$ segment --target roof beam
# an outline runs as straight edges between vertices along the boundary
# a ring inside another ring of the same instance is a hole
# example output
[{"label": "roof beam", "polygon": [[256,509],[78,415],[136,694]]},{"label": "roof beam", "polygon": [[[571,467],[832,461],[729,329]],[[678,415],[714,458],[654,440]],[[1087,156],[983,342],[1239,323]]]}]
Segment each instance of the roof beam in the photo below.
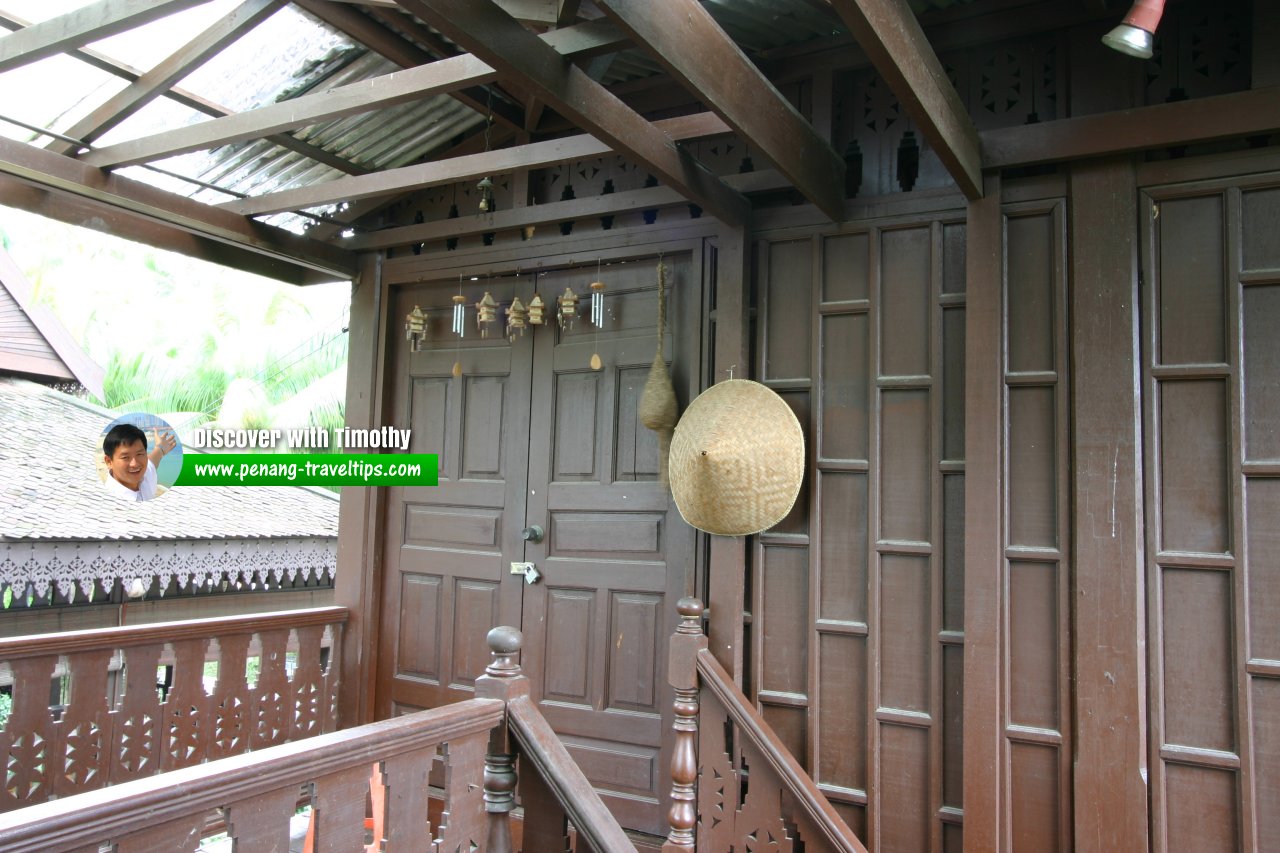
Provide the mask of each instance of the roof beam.
[{"label": "roof beam", "polygon": [[208,205],[97,169],[73,159],[16,141],[0,138],[0,175],[7,175],[35,187],[105,205],[174,230],[190,233],[321,273],[320,280],[351,279],[357,267],[355,256],[349,252],[217,209]]},{"label": "roof beam", "polygon": [[977,131],[906,0],[831,0],[831,4],[851,31],[967,198],[976,199],[982,196],[981,158]]},{"label": "roof beam", "polygon": [[[441,51],[434,54],[401,37],[352,6],[325,0],[296,0],[296,5],[363,45],[404,68],[411,68],[449,57],[448,53]],[[483,115],[489,112],[490,99],[487,92],[477,86],[464,86],[448,93],[454,99]],[[520,127],[521,112],[500,101],[492,105],[492,113],[497,122],[513,128]]]},{"label": "roof beam", "polygon": [[0,73],[25,65],[64,51],[141,25],[189,7],[204,3],[208,0],[97,0],[99,1],[16,32],[0,37]]},{"label": "roof beam", "polygon": [[1280,86],[1248,91],[986,131],[981,134],[984,169],[1000,169],[1186,145],[1223,139],[1266,135],[1280,132]]},{"label": "roof beam", "polygon": [[[488,217],[469,216],[390,228],[357,234],[351,237],[333,240],[335,244],[354,251],[363,251],[527,227],[553,224],[568,220],[582,220],[637,211],[686,205],[688,200],[670,187],[652,187],[610,194],[515,208],[499,211]],[[739,192],[762,192],[790,187],[790,182],[773,169],[743,174],[725,175],[724,181]]]},{"label": "roof beam", "polygon": [[[231,143],[268,136],[277,132],[347,115],[366,112],[494,80],[499,76],[494,69],[469,53],[296,98],[236,114],[96,149],[81,156],[84,162],[102,168],[110,168],[141,163],[195,150],[208,149]],[[580,25],[591,28],[584,39],[577,27],[554,31],[543,36],[548,49],[578,50],[602,39],[616,39],[617,34],[593,25]]]},{"label": "roof beam", "polygon": [[844,210],[844,161],[732,41],[697,0],[599,0],[598,4],[633,40],[648,47],[651,54],[671,75],[699,97],[755,149],[769,158],[800,192],[835,222],[841,220]]},{"label": "roof beam", "polygon": [[[63,135],[88,142],[95,140],[168,90],[172,85],[273,14],[284,5],[284,0],[246,0],[241,5],[162,61],[67,130]],[[79,147],[56,140],[47,148],[61,154],[74,154]]]},{"label": "roof beam", "polygon": [[402,6],[503,73],[524,81],[534,94],[586,130],[643,165],[668,184],[724,222],[742,224],[749,215],[750,205],[746,198],[729,187],[659,129],[625,105],[617,97],[557,53],[489,0],[398,0]]},{"label": "roof beam", "polygon": [[[392,169],[363,176],[342,178],[320,184],[256,196],[219,204],[221,209],[248,216],[303,209],[376,196],[402,193],[417,189],[519,170],[536,168],[612,153],[610,146],[591,135],[580,135]],[[698,138],[728,133],[731,129],[715,114],[709,112],[698,115],[669,119],[649,125],[666,139]]]},{"label": "roof beam", "polygon": [[[369,171],[321,148],[287,134],[278,134],[267,138],[271,141],[285,148],[349,174],[364,174]],[[143,73],[137,69],[94,50],[83,48],[67,51],[68,55],[115,76],[133,83],[142,77]],[[162,92],[163,96],[194,111],[215,117],[231,115],[232,111],[181,88],[174,87]],[[27,27],[30,23],[0,9],[0,26],[15,29]]]}]

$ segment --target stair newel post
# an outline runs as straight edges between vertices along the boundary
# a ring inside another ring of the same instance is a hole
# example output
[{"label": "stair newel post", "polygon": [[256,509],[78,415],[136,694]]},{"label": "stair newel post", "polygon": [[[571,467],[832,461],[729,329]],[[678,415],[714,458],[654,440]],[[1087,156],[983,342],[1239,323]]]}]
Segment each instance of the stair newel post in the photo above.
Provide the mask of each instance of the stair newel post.
[{"label": "stair newel post", "polygon": [[[505,721],[493,729],[485,760],[483,797],[488,821],[487,852],[492,853],[513,853],[509,813],[514,809],[517,777],[509,727]],[[492,629],[486,637],[493,659],[476,683],[476,698],[493,698],[507,702],[518,696],[528,696],[528,683],[521,670],[518,659],[522,643],[522,633],[515,628],[503,626]]]},{"label": "stair newel post", "polygon": [[669,681],[675,691],[674,708],[674,745],[671,762],[671,804],[669,814],[670,831],[662,853],[692,853],[695,848],[695,828],[697,819],[696,798],[698,767],[696,748],[698,727],[699,694],[696,658],[699,651],[707,647],[708,642],[702,631],[703,603],[695,598],[683,598],[677,604],[680,622],[670,644]]}]

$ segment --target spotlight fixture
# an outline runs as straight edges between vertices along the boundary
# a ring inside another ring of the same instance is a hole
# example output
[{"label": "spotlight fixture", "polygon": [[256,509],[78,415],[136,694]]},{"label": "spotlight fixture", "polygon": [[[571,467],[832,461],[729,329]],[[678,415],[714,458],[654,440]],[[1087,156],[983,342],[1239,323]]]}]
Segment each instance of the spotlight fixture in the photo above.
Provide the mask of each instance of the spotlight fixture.
[{"label": "spotlight fixture", "polygon": [[1164,10],[1165,0],[1135,0],[1129,12],[1120,24],[1105,35],[1102,40],[1108,47],[1133,57],[1149,60],[1153,54],[1153,36],[1160,22]]}]

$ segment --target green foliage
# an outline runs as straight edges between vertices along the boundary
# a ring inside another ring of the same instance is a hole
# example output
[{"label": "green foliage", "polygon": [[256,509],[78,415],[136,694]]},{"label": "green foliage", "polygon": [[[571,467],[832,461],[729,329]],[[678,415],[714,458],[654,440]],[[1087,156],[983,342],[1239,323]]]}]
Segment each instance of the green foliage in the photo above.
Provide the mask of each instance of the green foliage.
[{"label": "green foliage", "polygon": [[0,729],[5,727],[12,710],[12,695],[5,693],[0,693]]}]

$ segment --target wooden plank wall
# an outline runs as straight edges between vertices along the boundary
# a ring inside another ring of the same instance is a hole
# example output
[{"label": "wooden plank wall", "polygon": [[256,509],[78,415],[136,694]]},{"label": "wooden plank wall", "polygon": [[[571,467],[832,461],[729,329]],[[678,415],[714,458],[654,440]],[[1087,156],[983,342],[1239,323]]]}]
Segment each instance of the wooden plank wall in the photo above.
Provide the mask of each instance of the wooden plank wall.
[{"label": "wooden plank wall", "polygon": [[1143,368],[1146,423],[1147,574],[1149,625],[1153,850],[1274,850],[1280,824],[1280,631],[1275,615],[1279,603],[1280,433],[1275,416],[1280,403],[1280,349],[1275,332],[1280,319],[1280,174],[1150,189],[1143,194],[1144,252],[1150,283],[1144,290]]},{"label": "wooden plank wall", "polygon": [[850,824],[875,850],[960,850],[963,629],[965,229],[962,210],[939,215],[903,217],[815,233],[769,235],[758,243],[760,380],[782,394],[808,429],[810,470],[796,507],[786,520],[756,540],[753,553],[751,683],[764,714]]}]

